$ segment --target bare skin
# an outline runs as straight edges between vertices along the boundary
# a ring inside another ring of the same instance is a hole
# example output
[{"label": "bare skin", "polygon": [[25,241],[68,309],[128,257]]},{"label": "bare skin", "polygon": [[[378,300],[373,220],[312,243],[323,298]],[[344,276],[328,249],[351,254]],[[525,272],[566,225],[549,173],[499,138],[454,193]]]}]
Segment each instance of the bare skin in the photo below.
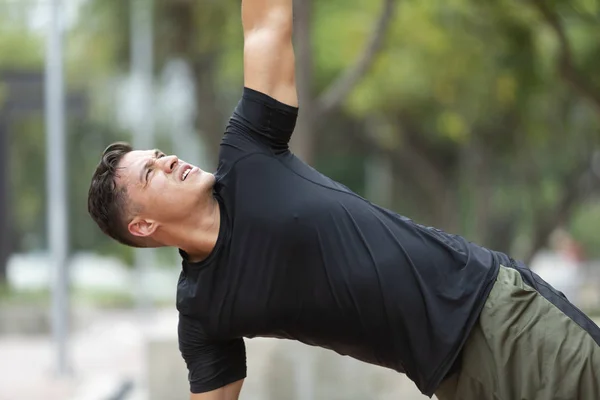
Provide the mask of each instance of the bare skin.
[{"label": "bare skin", "polygon": [[192,261],[200,261],[210,254],[218,237],[220,222],[219,203],[213,198],[212,189],[216,179],[213,175],[183,161],[174,156],[167,156],[157,150],[148,150],[144,151],[134,151],[125,155],[119,164],[118,185],[126,188],[128,197],[135,210],[134,214],[128,227],[132,235],[150,240],[157,247],[170,246],[179,248],[187,252]]}]

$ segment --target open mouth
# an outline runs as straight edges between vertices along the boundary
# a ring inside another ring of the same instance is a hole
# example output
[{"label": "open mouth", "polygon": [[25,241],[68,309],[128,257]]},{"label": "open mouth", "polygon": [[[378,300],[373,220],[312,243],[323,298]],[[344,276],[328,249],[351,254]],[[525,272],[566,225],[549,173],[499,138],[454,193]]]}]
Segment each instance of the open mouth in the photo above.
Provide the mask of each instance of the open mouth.
[{"label": "open mouth", "polygon": [[187,165],[182,168],[181,180],[183,181],[187,180],[186,179],[193,170],[193,167],[189,165]]}]

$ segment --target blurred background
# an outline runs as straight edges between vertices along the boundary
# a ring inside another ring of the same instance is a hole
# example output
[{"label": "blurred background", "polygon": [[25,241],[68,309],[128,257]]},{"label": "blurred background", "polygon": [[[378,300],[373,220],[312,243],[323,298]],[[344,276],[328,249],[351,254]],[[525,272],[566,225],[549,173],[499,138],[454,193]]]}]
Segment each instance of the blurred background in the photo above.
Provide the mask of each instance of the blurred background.
[{"label": "blurred background", "polygon": [[[103,148],[121,139],[145,148],[157,147],[211,171],[215,168],[219,139],[243,88],[240,0],[0,0],[0,400],[187,399],[187,375],[176,345],[175,292],[180,262],[174,249],[134,251],[105,238],[87,215],[87,188]],[[362,195],[419,222],[441,228],[523,260],[597,321],[600,314],[600,2],[596,0],[297,0],[295,26],[298,82],[302,111],[293,141],[293,151],[311,165]],[[241,399],[424,399],[404,376],[288,341],[247,340],[249,374]]]}]

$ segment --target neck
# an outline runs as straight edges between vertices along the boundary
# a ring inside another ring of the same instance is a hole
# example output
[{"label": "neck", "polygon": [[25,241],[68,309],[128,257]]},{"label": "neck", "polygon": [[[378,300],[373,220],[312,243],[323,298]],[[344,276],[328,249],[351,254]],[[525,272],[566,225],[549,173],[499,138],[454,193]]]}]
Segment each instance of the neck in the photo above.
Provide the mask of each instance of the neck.
[{"label": "neck", "polygon": [[184,221],[173,225],[169,234],[172,243],[168,244],[183,250],[188,256],[188,261],[193,262],[199,262],[207,258],[213,250],[217,241],[220,229],[220,207],[218,201],[211,197],[211,199],[202,211],[191,215]]}]

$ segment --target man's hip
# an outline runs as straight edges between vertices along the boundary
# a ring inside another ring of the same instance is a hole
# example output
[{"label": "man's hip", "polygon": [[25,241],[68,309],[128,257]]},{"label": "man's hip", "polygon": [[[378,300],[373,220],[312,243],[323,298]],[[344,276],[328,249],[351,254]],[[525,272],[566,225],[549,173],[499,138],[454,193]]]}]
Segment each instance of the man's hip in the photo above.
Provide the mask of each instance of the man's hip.
[{"label": "man's hip", "polygon": [[460,399],[529,400],[576,400],[600,400],[600,330],[595,324],[558,292],[536,275],[522,267],[514,265],[514,268],[500,267],[497,279],[481,313],[479,320],[473,329],[462,351],[460,370],[444,381],[435,393],[440,400]]}]

